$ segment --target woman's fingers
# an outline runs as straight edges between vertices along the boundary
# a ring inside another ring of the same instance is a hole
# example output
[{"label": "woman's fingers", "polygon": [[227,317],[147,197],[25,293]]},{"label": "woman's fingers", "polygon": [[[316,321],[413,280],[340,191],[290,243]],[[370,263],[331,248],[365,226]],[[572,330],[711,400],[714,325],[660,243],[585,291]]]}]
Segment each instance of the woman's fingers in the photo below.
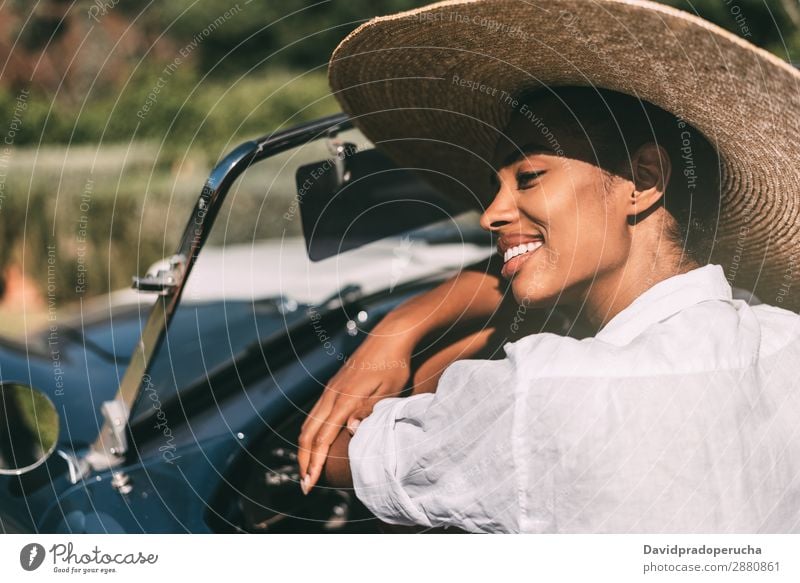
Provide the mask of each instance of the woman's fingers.
[{"label": "woman's fingers", "polygon": [[[315,444],[323,427],[339,420],[339,429],[343,425],[344,419],[363,403],[365,399],[379,390],[382,384],[379,380],[367,383],[363,377],[348,385],[347,378],[343,376],[341,380],[335,384],[329,383],[322,395],[308,415],[302,426],[298,441],[298,461],[301,478],[309,472],[309,466],[313,453],[319,449]],[[332,439],[327,443],[321,445],[331,445]]]},{"label": "woman's fingers", "polygon": [[304,421],[298,440],[298,463],[301,477],[307,473],[308,465],[310,460],[313,441],[320,428],[326,420],[336,401],[336,392],[326,390],[311,410]]},{"label": "woman's fingers", "polygon": [[317,431],[310,444],[310,455],[307,472],[301,475],[301,487],[306,494],[314,487],[320,476],[329,450],[331,445],[338,435],[345,421],[355,408],[355,403],[348,399],[349,403],[335,406],[321,427]]},{"label": "woman's fingers", "polygon": [[298,441],[298,461],[301,478],[307,473],[315,442],[319,432],[325,424],[330,423],[333,411],[339,411],[338,417],[351,412],[358,406],[363,397],[355,396],[361,394],[366,397],[376,390],[375,386],[371,384],[364,385],[362,379],[362,383],[357,390],[351,390],[345,391],[338,388],[341,384],[329,384],[318,401],[308,414],[302,426]]},{"label": "woman's fingers", "polygon": [[[298,457],[302,489],[306,494],[316,484],[322,472],[329,450],[345,423],[354,412],[366,407],[365,411],[370,411],[376,402],[382,398],[399,394],[408,380],[410,373],[406,367],[387,367],[379,365],[386,362],[386,342],[371,342],[368,338],[354,354],[354,359],[341,368],[328,383],[320,399],[314,406],[303,424],[298,441],[299,448]],[[406,362],[411,356],[404,347],[392,362]],[[382,349],[378,352],[370,348],[373,343]],[[381,355],[380,359],[376,358],[377,353]]]},{"label": "woman's fingers", "polygon": [[368,406],[362,407],[353,412],[349,417],[346,424],[347,429],[351,436],[353,435],[363,419],[370,415],[374,407],[374,403]]}]

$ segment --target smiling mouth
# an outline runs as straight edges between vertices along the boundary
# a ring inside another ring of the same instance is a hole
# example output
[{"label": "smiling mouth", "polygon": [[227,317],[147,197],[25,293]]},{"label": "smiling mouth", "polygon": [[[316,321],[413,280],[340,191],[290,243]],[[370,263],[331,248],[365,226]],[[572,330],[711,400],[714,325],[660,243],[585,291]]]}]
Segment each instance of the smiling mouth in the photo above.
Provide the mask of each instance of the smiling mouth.
[{"label": "smiling mouth", "polygon": [[543,245],[543,241],[536,241],[522,244],[509,248],[504,254],[504,263],[508,263],[511,259],[534,251]]},{"label": "smiling mouth", "polygon": [[501,275],[506,279],[510,279],[518,272],[521,267],[545,242],[541,240],[537,240],[512,247],[507,250],[503,255],[504,261],[501,271]]}]

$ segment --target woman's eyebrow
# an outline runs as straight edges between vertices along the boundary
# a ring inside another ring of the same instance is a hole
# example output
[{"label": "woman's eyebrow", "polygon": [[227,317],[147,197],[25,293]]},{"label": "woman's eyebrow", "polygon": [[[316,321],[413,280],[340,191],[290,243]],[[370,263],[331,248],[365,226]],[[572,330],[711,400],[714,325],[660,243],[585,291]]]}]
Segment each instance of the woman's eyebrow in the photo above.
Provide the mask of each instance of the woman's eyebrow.
[{"label": "woman's eyebrow", "polygon": [[537,142],[530,142],[518,148],[517,148],[503,160],[500,164],[489,176],[489,183],[493,185],[497,183],[497,173],[500,169],[510,165],[521,160],[526,156],[534,154],[544,154],[555,155],[556,151],[552,148]]},{"label": "woman's eyebrow", "polygon": [[505,158],[503,160],[500,166],[502,168],[522,160],[526,156],[534,154],[555,154],[555,150],[548,146],[535,142],[530,142],[519,148],[514,151]]}]

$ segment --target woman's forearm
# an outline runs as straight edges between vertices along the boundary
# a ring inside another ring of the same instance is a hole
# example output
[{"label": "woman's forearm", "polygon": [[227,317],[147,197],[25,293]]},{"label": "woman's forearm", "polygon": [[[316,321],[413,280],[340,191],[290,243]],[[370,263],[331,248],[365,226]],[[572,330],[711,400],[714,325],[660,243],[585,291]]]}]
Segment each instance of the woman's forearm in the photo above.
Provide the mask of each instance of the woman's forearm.
[{"label": "woman's forearm", "polygon": [[349,489],[353,487],[352,476],[349,461],[348,449],[351,437],[349,432],[343,428],[332,444],[324,467],[323,474],[324,479],[327,486],[339,489]]},{"label": "woman's forearm", "polygon": [[436,287],[405,302],[388,314],[375,328],[374,334],[403,334],[410,344],[416,344],[429,333],[443,327],[448,327],[458,322],[464,322],[475,319],[485,320],[495,314],[505,297],[509,298],[509,294],[504,294],[504,281],[498,273],[502,264],[494,253],[490,258],[466,267],[455,276]]}]

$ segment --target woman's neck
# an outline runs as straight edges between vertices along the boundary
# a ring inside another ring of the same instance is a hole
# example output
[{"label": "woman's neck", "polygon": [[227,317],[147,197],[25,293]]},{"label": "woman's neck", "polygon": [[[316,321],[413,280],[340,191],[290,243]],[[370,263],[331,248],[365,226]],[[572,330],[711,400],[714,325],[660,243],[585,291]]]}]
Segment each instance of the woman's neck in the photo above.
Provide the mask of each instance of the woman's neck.
[{"label": "woman's neck", "polygon": [[658,283],[672,277],[700,267],[698,263],[684,255],[681,262],[681,254],[677,253],[659,261],[635,262],[629,261],[618,270],[594,281],[584,299],[583,305],[575,315],[585,325],[595,333],[619,313],[626,308],[639,296]]}]

